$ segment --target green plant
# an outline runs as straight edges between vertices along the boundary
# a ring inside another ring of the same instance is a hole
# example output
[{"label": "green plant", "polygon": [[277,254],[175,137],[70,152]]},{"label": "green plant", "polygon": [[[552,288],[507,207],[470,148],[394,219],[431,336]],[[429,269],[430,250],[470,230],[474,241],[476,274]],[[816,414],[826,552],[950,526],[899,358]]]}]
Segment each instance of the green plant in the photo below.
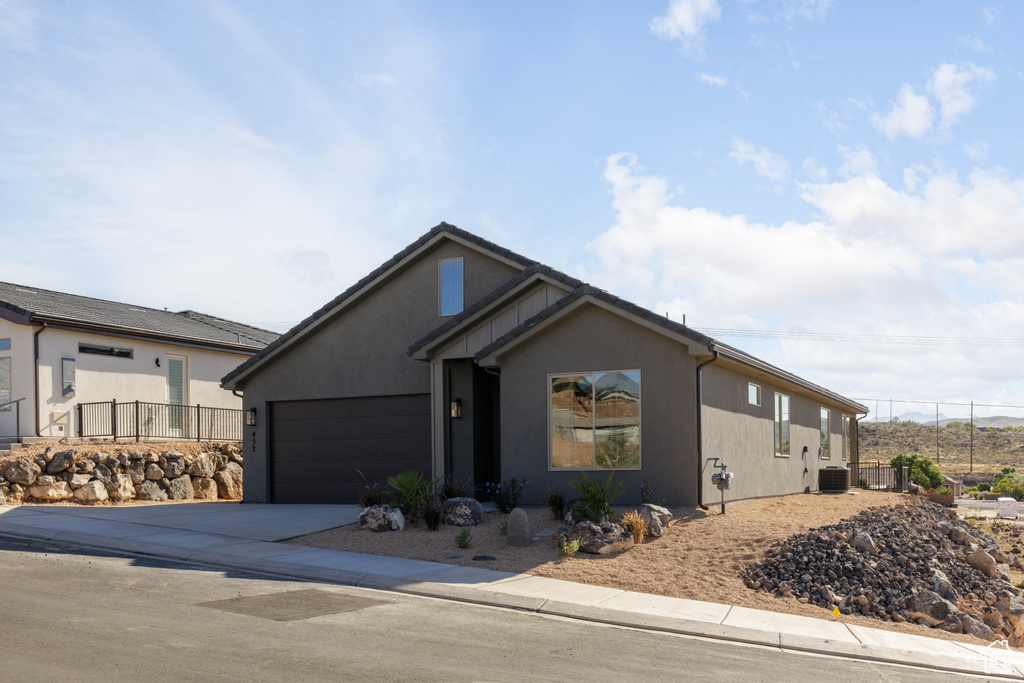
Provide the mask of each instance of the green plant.
[{"label": "green plant", "polygon": [[916,454],[908,455],[901,454],[890,461],[891,466],[896,469],[896,477],[902,477],[902,468],[907,466],[910,481],[924,488],[935,488],[943,485],[944,479],[940,471],[930,459],[921,457]]},{"label": "green plant", "polygon": [[970,493],[971,498],[978,500],[984,500],[986,496],[985,495],[985,494],[979,491],[975,491]]},{"label": "green plant", "polygon": [[940,486],[936,489],[936,493],[942,495],[951,495],[952,491],[949,486],[945,485]]},{"label": "green plant", "polygon": [[869,484],[866,478],[860,477],[858,481],[858,486],[862,489],[869,489]]},{"label": "green plant", "polygon": [[508,520],[507,516],[498,521],[498,530],[501,535],[507,535],[508,527]]},{"label": "green plant", "polygon": [[485,493],[490,494],[498,510],[504,514],[508,514],[515,508],[519,506],[519,502],[522,494],[522,489],[530,483],[528,479],[524,481],[520,482],[516,477],[497,483],[486,482],[484,486]]},{"label": "green plant", "polygon": [[645,479],[643,480],[639,490],[641,502],[643,504],[648,504],[652,503],[655,490],[654,488],[649,486]]},{"label": "green plant", "polygon": [[992,486],[986,482],[982,482],[977,485],[976,489],[980,492],[986,492],[991,490]]},{"label": "green plant", "polygon": [[634,510],[626,513],[621,517],[620,523],[623,528],[631,533],[635,544],[642,544],[648,526],[646,522],[638,511]]},{"label": "green plant", "polygon": [[463,548],[464,549],[469,547],[471,540],[471,527],[467,526],[455,534],[455,541],[459,548]]},{"label": "green plant", "polygon": [[424,506],[423,513],[423,517],[425,524],[430,531],[436,531],[439,527],[441,520],[441,505],[436,501],[431,501]]},{"label": "green plant", "polygon": [[568,540],[567,538],[563,537],[558,546],[560,553],[565,556],[570,556],[579,551],[579,540]]},{"label": "green plant", "polygon": [[408,470],[387,478],[387,482],[391,489],[388,493],[398,504],[409,523],[413,523],[424,508],[433,498],[430,488],[441,479],[430,481],[419,472],[412,470]]},{"label": "green plant", "polygon": [[380,489],[379,484],[375,483],[365,487],[364,491],[360,493],[357,499],[357,503],[364,508],[374,506],[378,506],[383,504],[383,493]]},{"label": "green plant", "polygon": [[552,515],[555,520],[561,520],[564,518],[566,501],[562,490],[549,490],[546,497],[546,503]]},{"label": "green plant", "polygon": [[582,480],[573,480],[568,483],[579,495],[577,503],[577,509],[581,515],[595,523],[600,523],[610,518],[612,512],[611,503],[622,494],[624,487],[623,482],[613,480],[614,473],[610,473],[604,483],[590,477],[584,472],[580,472]]},{"label": "green plant", "polygon": [[455,480],[449,476],[444,479],[439,488],[438,493],[438,498],[442,501],[452,498],[466,497],[471,487],[469,479],[463,480]]}]

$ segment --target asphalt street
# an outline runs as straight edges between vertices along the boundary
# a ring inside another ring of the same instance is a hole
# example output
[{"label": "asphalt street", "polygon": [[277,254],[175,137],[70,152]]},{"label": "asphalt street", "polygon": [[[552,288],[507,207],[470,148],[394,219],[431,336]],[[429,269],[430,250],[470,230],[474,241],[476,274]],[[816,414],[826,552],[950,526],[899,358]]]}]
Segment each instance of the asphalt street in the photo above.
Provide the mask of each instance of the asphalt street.
[{"label": "asphalt street", "polygon": [[386,592],[289,580],[198,565],[0,537],[0,572],[4,587],[0,670],[5,680],[44,681],[465,681],[824,681],[840,676],[863,681],[932,681],[964,677],[904,667],[785,652],[756,646],[739,645]]}]

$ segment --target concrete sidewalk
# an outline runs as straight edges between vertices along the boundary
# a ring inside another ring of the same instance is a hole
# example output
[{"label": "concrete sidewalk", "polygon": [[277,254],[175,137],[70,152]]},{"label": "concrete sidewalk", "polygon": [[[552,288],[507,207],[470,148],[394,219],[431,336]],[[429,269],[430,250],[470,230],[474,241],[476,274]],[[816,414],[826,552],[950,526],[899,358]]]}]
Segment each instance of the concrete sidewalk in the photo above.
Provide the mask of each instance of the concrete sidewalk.
[{"label": "concrete sidewalk", "polygon": [[759,645],[790,651],[805,652],[1016,680],[1024,680],[1024,654],[992,646],[985,647],[810,618],[725,605],[651,595],[532,576],[476,568],[339,551],[308,549],[279,542],[290,537],[356,522],[358,506],[193,503],[112,507],[48,506],[0,506],[0,534],[162,557],[242,570],[475,603],[655,631]]}]

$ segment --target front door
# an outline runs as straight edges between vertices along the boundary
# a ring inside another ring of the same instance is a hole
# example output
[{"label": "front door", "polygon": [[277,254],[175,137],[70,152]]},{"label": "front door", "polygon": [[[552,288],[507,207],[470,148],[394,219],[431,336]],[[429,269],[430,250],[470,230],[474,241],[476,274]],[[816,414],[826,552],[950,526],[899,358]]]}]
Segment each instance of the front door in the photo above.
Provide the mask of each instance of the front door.
[{"label": "front door", "polygon": [[188,399],[187,393],[188,385],[188,364],[186,356],[168,354],[167,360],[168,368],[168,379],[169,427],[173,436],[183,436],[186,428],[185,409]]}]

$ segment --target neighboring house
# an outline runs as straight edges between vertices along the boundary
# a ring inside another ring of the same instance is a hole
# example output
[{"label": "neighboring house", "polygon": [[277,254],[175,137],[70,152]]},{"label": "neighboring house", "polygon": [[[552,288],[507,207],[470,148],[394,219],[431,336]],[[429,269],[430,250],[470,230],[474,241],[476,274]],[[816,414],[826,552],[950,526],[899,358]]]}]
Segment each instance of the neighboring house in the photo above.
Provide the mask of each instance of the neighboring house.
[{"label": "neighboring house", "polygon": [[353,502],[364,486],[406,469],[473,482],[478,494],[485,483],[513,477],[531,482],[524,490],[523,503],[540,504],[550,488],[569,492],[568,482],[585,472],[603,479],[610,471],[627,486],[621,502],[636,504],[643,481],[671,505],[719,501],[705,459],[720,457],[735,475],[726,499],[735,500],[817,489],[817,469],[856,458],[856,417],[867,408],[681,325],[443,222],[223,378],[223,387],[243,392],[247,415],[245,500],[257,502]]},{"label": "neighboring house", "polygon": [[[77,436],[76,405],[115,400],[241,409],[241,399],[220,387],[218,378],[277,338],[277,334],[192,311],[171,312],[0,282],[0,404],[24,397],[20,407],[21,435],[60,438]],[[0,437],[16,436],[15,409],[0,407]]]}]

